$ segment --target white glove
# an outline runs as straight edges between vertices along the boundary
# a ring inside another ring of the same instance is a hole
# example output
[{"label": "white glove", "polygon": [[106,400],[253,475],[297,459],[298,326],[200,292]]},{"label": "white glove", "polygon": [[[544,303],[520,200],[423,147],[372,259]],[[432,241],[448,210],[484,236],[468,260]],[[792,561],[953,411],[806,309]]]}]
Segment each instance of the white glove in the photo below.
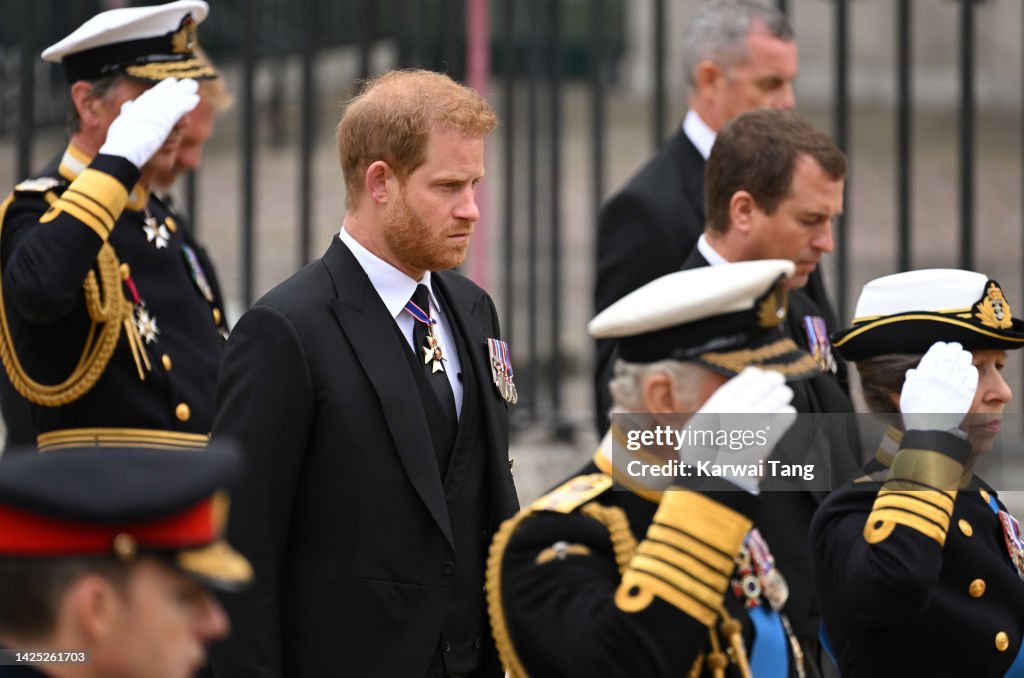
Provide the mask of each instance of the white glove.
[{"label": "white glove", "polygon": [[[769,456],[779,440],[796,421],[796,412],[791,403],[793,392],[786,384],[784,376],[777,372],[748,366],[742,372],[719,387],[686,424],[694,430],[715,430],[725,432],[733,443],[721,446],[713,452],[713,463],[744,467],[760,462]],[[757,493],[760,477],[751,474],[737,475],[726,473],[723,477],[751,492]],[[700,458],[707,459],[708,449],[684,448],[680,450],[681,461],[692,464]],[[738,440],[742,434],[746,440]]]},{"label": "white glove", "polygon": [[123,103],[119,116],[110,125],[105,142],[98,153],[120,156],[127,159],[140,169],[151,159],[165,142],[178,121],[199,104],[198,83],[192,79],[179,80],[175,78],[167,78],[144,92],[137,99]]},{"label": "white glove", "polygon": [[951,432],[964,436],[958,428],[971,407],[979,380],[977,368],[972,364],[973,355],[956,342],[935,342],[924,355],[916,368],[907,370],[904,384],[900,396],[900,408],[906,430],[935,430]]}]

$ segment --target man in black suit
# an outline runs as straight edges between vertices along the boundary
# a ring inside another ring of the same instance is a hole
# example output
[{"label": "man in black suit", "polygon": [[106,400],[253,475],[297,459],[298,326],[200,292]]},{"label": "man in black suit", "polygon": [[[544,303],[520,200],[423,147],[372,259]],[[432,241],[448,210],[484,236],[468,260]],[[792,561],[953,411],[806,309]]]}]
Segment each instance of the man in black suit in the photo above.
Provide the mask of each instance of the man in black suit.
[{"label": "man in black suit", "polygon": [[480,95],[442,75],[425,71],[395,71],[372,80],[348,106],[338,128],[338,144],[346,187],[346,210],[342,230],[323,256],[271,291],[242,316],[232,333],[221,370],[214,438],[235,438],[244,444],[247,471],[235,498],[228,534],[252,560],[258,575],[252,592],[224,600],[236,628],[231,640],[212,654],[214,676],[501,676],[501,670],[487,624],[483,586],[487,544],[499,524],[518,510],[508,457],[507,407],[517,399],[494,305],[484,290],[448,269],[463,262],[478,212],[473,189],[484,175],[484,141],[498,120]]},{"label": "man in black suit", "polygon": [[789,463],[814,463],[828,482],[811,485],[765,481],[757,522],[789,580],[791,592],[789,614],[796,634],[812,657],[807,665],[813,669],[832,670],[831,661],[821,654],[818,639],[820,616],[811,582],[807,535],[812,517],[830,487],[838,487],[856,474],[860,464],[859,437],[851,419],[840,415],[852,413],[852,405],[842,385],[841,364],[832,354],[821,310],[802,288],[823,257],[834,249],[832,220],[842,212],[846,159],[827,136],[790,111],[759,109],[741,115],[726,125],[719,134],[706,168],[707,226],[682,268],[686,269],[762,259],[788,259],[796,264],[796,273],[785,281],[789,291],[789,310],[785,324],[789,336],[818,362],[822,375],[793,384],[793,405],[798,413],[830,416],[801,418],[775,450],[773,458]]},{"label": "man in black suit", "polygon": [[[689,109],[679,130],[625,186],[608,200],[599,214],[597,242],[597,269],[594,298],[595,310],[599,312],[624,295],[658,277],[680,268],[705,226],[704,169],[717,133],[726,122],[743,112],[760,107],[791,109],[795,102],[792,84],[799,64],[793,30],[785,16],[775,8],[750,0],[715,0],[703,4],[684,37],[684,66],[689,87]],[[610,401],[607,385],[612,376],[616,341],[604,338],[596,343],[595,372],[595,397],[598,435],[607,430]],[[819,272],[813,273],[808,287],[811,296],[821,307],[829,327],[836,327]]]}]

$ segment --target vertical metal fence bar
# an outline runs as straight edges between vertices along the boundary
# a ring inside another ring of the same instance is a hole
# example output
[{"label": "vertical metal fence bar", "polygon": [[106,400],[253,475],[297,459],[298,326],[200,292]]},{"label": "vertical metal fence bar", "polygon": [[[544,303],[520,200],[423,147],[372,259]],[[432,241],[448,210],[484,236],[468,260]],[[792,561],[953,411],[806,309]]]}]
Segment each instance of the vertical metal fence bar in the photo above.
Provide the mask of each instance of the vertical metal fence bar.
[{"label": "vertical metal fence bar", "polygon": [[300,233],[298,252],[298,268],[304,266],[311,258],[312,242],[312,203],[313,175],[312,168],[313,140],[315,125],[315,99],[314,92],[316,84],[314,62],[318,36],[318,0],[299,0],[300,5],[299,9],[303,35],[301,51],[301,100],[299,146],[298,151],[299,179],[298,192],[299,212],[298,216]]},{"label": "vertical metal fence bar", "polygon": [[[491,61],[491,46],[490,13],[488,0],[467,0],[464,13],[460,18],[464,27],[461,35],[464,39],[465,51],[463,59],[466,84],[486,96],[490,93]],[[476,187],[476,199],[480,215],[474,235],[470,256],[469,277],[482,287],[489,290],[491,283],[491,264],[490,260],[492,223],[489,217],[491,188],[486,180]],[[491,151],[487,151],[486,162],[489,158]],[[494,148],[488,143],[488,149]]]},{"label": "vertical metal fence bar", "polygon": [[241,145],[241,217],[242,245],[241,249],[242,291],[242,301],[245,309],[253,302],[254,286],[255,215],[254,204],[256,121],[255,112],[254,89],[256,48],[260,3],[256,0],[252,0],[244,13],[244,28],[242,76]]},{"label": "vertical metal fence bar", "polygon": [[973,224],[975,155],[974,138],[974,0],[961,0],[960,35],[960,84],[959,141],[960,193],[960,267],[969,270],[973,268]]},{"label": "vertical metal fence bar", "polygon": [[592,0],[590,53],[589,58],[590,63],[592,130],[592,138],[593,158],[592,162],[593,222],[596,223],[604,193],[604,176],[605,154],[604,138],[605,120],[605,96],[603,78],[605,0]]},{"label": "vertical metal fence bar", "polygon": [[19,60],[19,107],[17,131],[16,182],[28,178],[32,170],[32,156],[34,112],[35,82],[34,78],[37,55],[35,44],[35,0],[26,0],[20,3],[22,13],[21,20],[22,27]]},{"label": "vertical metal fence bar", "polygon": [[376,3],[363,0],[355,0],[354,4],[359,8],[357,22],[359,33],[360,79],[365,80],[369,76],[371,68],[371,49],[374,37],[375,23],[375,11]]},{"label": "vertical metal fence bar", "polygon": [[527,107],[527,171],[528,175],[527,198],[527,226],[528,230],[527,247],[527,339],[529,359],[525,383],[526,409],[531,419],[535,419],[537,412],[537,383],[539,379],[538,350],[538,268],[537,264],[538,236],[538,181],[539,85],[542,64],[541,43],[538,29],[541,18],[541,0],[529,0],[528,24],[530,28],[528,44]]},{"label": "vertical metal fence bar", "polygon": [[413,0],[413,11],[411,14],[413,20],[407,29],[411,32],[412,60],[411,65],[418,67],[424,66],[426,62],[426,40],[427,30],[426,26],[427,18],[427,0]]},{"label": "vertical metal fence bar", "polygon": [[913,32],[911,8],[911,0],[898,0],[897,11],[896,49],[897,53],[896,159],[897,169],[895,191],[895,201],[897,212],[898,241],[897,245],[898,261],[897,266],[899,271],[909,271],[912,265],[912,184],[911,180],[912,110],[912,96],[911,71]]},{"label": "vertical metal fence bar", "polygon": [[515,347],[515,302],[516,296],[514,291],[516,263],[515,237],[515,216],[517,203],[515,197],[515,111],[516,61],[515,0],[504,0],[503,17],[502,54],[504,120],[502,125],[504,162],[503,170],[504,262],[504,325],[503,334],[509,346]]},{"label": "vertical metal fence bar", "polygon": [[655,151],[660,148],[665,132],[666,120],[666,90],[665,58],[666,46],[665,42],[666,34],[666,13],[665,0],[653,0],[654,5],[652,15],[653,21],[652,30],[654,38],[653,57],[654,89],[653,96],[652,135],[653,147]]},{"label": "vertical metal fence bar", "polygon": [[551,345],[550,384],[551,410],[555,418],[554,426],[557,436],[564,437],[566,433],[565,425],[561,422],[563,368],[561,350],[562,277],[561,272],[562,253],[561,238],[561,187],[562,145],[561,141],[563,32],[562,19],[562,0],[549,0],[550,4],[550,124],[550,226],[551,236],[550,257],[551,271],[550,339]]},{"label": "vertical metal fence bar", "polygon": [[[833,137],[838,147],[849,156],[849,118],[848,47],[849,29],[848,0],[835,0],[834,25],[835,40],[834,63],[835,68],[834,81],[834,126]],[[846,304],[848,285],[848,266],[849,258],[847,248],[851,206],[848,197],[852,194],[850,186],[852,172],[848,168],[844,198],[844,213],[836,220],[835,239],[838,284],[837,305],[837,314],[840,319],[847,319]]]},{"label": "vertical metal fence bar", "polygon": [[459,50],[460,42],[456,27],[461,25],[454,0],[442,0],[441,27],[441,55],[443,62],[441,70],[456,78],[464,77],[460,68]]}]

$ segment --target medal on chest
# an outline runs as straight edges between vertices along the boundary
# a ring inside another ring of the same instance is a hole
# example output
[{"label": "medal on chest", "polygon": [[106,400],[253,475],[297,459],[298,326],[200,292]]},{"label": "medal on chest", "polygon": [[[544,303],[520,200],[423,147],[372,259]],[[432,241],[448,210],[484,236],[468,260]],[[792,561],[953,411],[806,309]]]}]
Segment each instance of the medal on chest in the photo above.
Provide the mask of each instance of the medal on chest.
[{"label": "medal on chest", "polygon": [[153,243],[156,249],[166,248],[169,243],[171,235],[167,225],[163,222],[158,222],[156,218],[151,214],[147,207],[143,221],[143,230],[146,236],[148,242]]},{"label": "medal on chest", "polygon": [[759,531],[755,527],[748,534],[737,557],[737,568],[732,580],[733,594],[742,599],[747,609],[760,605],[762,596],[767,599],[772,609],[778,611],[782,609],[788,599],[789,589],[784,577],[776,566],[774,558]]},{"label": "medal on chest", "polygon": [[827,327],[822,317],[808,315],[803,318],[803,328],[807,339],[808,351],[815,360],[821,370],[833,373],[837,373],[837,364],[831,350]]},{"label": "medal on chest", "polygon": [[510,353],[507,343],[499,339],[489,338],[487,340],[492,380],[502,398],[509,404],[515,405],[518,400],[517,390],[513,380],[513,369],[511,364]]}]

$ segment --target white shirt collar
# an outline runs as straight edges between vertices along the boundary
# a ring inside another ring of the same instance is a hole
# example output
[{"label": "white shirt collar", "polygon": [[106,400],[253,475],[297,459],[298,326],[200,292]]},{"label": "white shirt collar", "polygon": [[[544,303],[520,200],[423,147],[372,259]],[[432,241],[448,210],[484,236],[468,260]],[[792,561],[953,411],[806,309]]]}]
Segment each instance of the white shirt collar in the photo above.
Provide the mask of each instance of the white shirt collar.
[{"label": "white shirt collar", "polygon": [[729,261],[713,248],[707,240],[706,235],[702,233],[697,242],[697,248],[700,253],[707,261],[710,266],[714,266],[729,263]]},{"label": "white shirt collar", "polygon": [[705,160],[709,158],[714,143],[717,135],[693,109],[689,109],[683,121],[683,131],[694,145]]},{"label": "white shirt collar", "polygon": [[424,284],[428,288],[433,309],[436,310],[440,308],[431,287],[431,271],[426,271],[420,281],[415,280],[368,250],[342,227],[339,238],[350,250],[364,271],[393,318],[397,318],[406,304],[411,298],[418,284]]}]

